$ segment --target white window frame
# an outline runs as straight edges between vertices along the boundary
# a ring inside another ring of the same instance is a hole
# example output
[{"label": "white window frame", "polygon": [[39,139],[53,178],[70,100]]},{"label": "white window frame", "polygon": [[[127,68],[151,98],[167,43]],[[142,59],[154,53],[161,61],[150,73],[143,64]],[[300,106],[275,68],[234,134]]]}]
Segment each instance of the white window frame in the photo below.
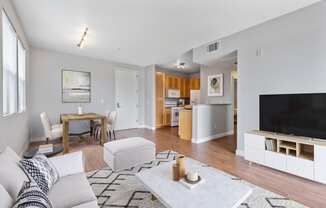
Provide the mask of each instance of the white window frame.
[{"label": "white window frame", "polygon": [[[16,41],[15,46],[16,47],[15,52],[15,61],[16,59],[15,67],[15,71],[14,75],[16,76],[15,79],[15,97],[13,102],[15,103],[15,108],[12,112],[10,109],[5,110],[5,105],[9,104],[8,103],[8,102],[5,103],[6,90],[7,88],[13,85],[8,86],[10,85],[5,86],[5,77],[4,60],[2,62],[2,76],[2,87],[3,85],[2,93],[3,91],[2,98],[2,115],[3,117],[7,117],[18,113],[22,113],[26,111],[26,50],[15,29],[9,17],[4,9],[1,10],[2,19],[1,19],[3,25],[4,20],[3,18],[6,18],[10,28],[11,28],[13,33],[15,33],[15,37]],[[2,42],[2,53],[3,60],[4,58],[4,47]],[[24,56],[22,59],[18,53],[23,52]],[[23,65],[19,65],[21,60],[23,60]],[[21,70],[20,66],[23,66],[23,70]],[[2,34],[5,34],[4,33],[3,29],[2,30]],[[19,87],[23,86],[21,89]],[[4,28],[4,25],[1,26]],[[21,98],[21,94],[23,94],[22,96]],[[3,42],[3,37],[2,40]]]},{"label": "white window frame", "polygon": [[[18,112],[18,113],[22,113],[26,111],[26,50],[21,40],[19,39],[17,39],[17,84],[17,101],[18,108],[17,106]],[[23,57],[20,57],[20,52],[23,52]],[[19,64],[23,64],[23,69],[19,68],[22,66]],[[23,63],[20,62],[21,59],[19,58],[22,58]]]}]

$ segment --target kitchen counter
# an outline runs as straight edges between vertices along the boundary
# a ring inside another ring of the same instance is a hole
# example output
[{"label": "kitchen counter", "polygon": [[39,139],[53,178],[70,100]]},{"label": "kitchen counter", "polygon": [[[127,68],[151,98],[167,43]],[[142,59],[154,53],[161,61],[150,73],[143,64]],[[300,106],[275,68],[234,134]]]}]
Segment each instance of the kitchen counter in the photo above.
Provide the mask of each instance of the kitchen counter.
[{"label": "kitchen counter", "polygon": [[191,142],[192,136],[192,110],[190,109],[184,109],[179,112],[179,128],[178,133],[180,138],[184,140],[190,140]]}]

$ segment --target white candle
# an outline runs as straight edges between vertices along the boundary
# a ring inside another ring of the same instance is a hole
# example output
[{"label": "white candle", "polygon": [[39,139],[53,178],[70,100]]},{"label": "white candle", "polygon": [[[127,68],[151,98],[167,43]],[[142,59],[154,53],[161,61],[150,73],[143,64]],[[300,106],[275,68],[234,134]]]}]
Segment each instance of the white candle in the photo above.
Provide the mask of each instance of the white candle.
[{"label": "white candle", "polygon": [[198,173],[196,172],[191,172],[191,171],[187,173],[187,179],[191,181],[197,181],[198,179]]}]

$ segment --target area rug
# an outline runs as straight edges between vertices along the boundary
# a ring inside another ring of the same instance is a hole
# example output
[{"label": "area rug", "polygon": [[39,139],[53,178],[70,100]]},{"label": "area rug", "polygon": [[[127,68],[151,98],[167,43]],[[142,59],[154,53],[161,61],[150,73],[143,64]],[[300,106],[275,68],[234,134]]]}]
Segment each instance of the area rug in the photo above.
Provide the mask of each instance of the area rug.
[{"label": "area rug", "polygon": [[[178,155],[178,153],[171,151],[165,151],[157,154],[155,161],[134,167],[126,170],[113,172],[109,167],[91,172],[87,173],[88,180],[91,185],[98,200],[98,205],[101,207],[124,208],[166,208],[157,200],[153,200],[149,191],[139,182],[135,176],[136,173],[160,165],[160,164],[174,160]],[[228,174],[221,171],[219,171],[232,179],[248,185],[253,188],[253,192],[250,196],[239,208],[304,208],[305,206],[294,201],[254,185],[248,182]]]}]

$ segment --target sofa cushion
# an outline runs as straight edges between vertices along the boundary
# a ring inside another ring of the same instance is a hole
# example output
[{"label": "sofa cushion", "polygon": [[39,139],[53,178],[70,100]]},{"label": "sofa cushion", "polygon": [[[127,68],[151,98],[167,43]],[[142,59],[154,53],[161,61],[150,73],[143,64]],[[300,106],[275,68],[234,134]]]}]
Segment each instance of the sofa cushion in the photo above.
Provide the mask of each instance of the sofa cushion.
[{"label": "sofa cushion", "polygon": [[98,208],[99,207],[97,203],[97,201],[94,201],[86,203],[73,207],[74,208]]},{"label": "sofa cushion", "polygon": [[6,147],[4,151],[1,153],[3,153],[5,154],[2,156],[9,157],[7,158],[15,162],[19,162],[21,159],[17,153],[13,151],[10,147]]},{"label": "sofa cushion", "polygon": [[21,166],[26,172],[29,176],[33,178],[40,188],[46,195],[52,187],[57,181],[59,178],[59,174],[56,169],[47,158],[45,155],[39,154],[30,159],[24,159],[19,162]]},{"label": "sofa cushion", "polygon": [[126,139],[118,140],[106,143],[105,145],[104,143],[104,148],[112,154],[114,155],[117,154],[124,152],[133,152],[133,150],[137,150],[137,151],[150,148],[150,149],[155,148],[155,144],[152,142],[143,138],[139,137],[132,137]]},{"label": "sofa cushion", "polygon": [[83,204],[89,202],[96,200],[96,198],[90,185],[84,173],[75,174],[63,177],[54,185],[52,189],[49,193],[49,197],[52,203],[54,208],[69,208]]},{"label": "sofa cushion", "polygon": [[39,187],[36,183],[36,182],[32,180],[30,181],[25,181],[19,193],[15,204],[12,208],[53,208],[53,207],[48,197]]},{"label": "sofa cushion", "polygon": [[22,186],[24,181],[28,181],[28,179],[26,175],[23,170],[19,167],[18,161],[19,157],[12,150],[7,148],[5,151],[0,154],[0,162],[1,166],[0,171],[0,183],[6,190],[12,198],[14,200],[16,200],[18,193],[20,190]]},{"label": "sofa cushion", "polygon": [[11,208],[13,205],[13,201],[10,195],[9,194],[1,184],[0,185],[0,207],[3,208]]}]

